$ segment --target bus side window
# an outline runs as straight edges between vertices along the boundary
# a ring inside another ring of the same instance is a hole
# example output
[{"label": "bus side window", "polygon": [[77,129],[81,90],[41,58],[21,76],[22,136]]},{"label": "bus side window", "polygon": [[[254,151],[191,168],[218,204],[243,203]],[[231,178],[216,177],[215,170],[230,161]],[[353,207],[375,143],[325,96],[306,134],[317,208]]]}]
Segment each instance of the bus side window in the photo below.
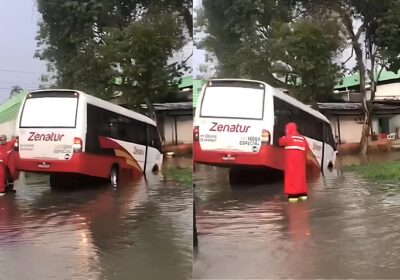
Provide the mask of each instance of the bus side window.
[{"label": "bus side window", "polygon": [[157,150],[161,151],[162,147],[160,136],[156,127],[151,125],[148,125],[148,145],[157,149]]},{"label": "bus side window", "polygon": [[325,123],[324,126],[324,141],[328,144],[333,148],[336,149],[336,143],[333,137],[332,129],[329,124]]},{"label": "bus side window", "polygon": [[109,123],[110,131],[110,137],[116,139],[120,138],[119,137],[119,126],[117,120],[115,118],[111,118],[113,119],[110,119]]},{"label": "bus side window", "polygon": [[133,120],[132,119],[129,123],[129,128],[127,131],[127,137],[129,140],[131,142],[142,145],[146,145],[147,144],[146,133],[146,125],[143,123]]},{"label": "bus side window", "polygon": [[285,122],[287,118],[285,115],[285,111],[284,104],[279,98],[274,97],[274,125],[273,142],[276,146],[278,143],[278,139],[284,135],[284,130]]}]

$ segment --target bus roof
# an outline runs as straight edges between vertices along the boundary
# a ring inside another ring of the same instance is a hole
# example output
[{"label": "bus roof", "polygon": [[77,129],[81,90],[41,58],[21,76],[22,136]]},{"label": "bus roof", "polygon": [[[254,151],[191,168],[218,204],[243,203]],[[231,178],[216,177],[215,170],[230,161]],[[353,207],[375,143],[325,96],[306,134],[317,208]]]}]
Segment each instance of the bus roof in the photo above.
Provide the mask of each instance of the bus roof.
[{"label": "bus roof", "polygon": [[273,91],[273,95],[276,96],[281,99],[292,105],[297,107],[313,115],[318,118],[327,122],[330,123],[328,119],[321,113],[318,111],[313,109],[309,106],[288,95],[283,92],[285,90],[278,88],[276,88],[271,86],[265,82],[256,80],[244,79],[235,79],[231,78],[233,79],[212,79],[208,81],[236,81],[251,82],[264,84],[266,87],[270,87]]},{"label": "bus roof", "polygon": [[66,89],[45,89],[41,90],[36,90],[28,93],[33,94],[40,92],[75,92],[82,96],[84,96],[87,102],[91,104],[95,105],[107,110],[112,111],[125,116],[133,118],[140,121],[154,125],[156,125],[155,121],[154,121],[150,118],[144,115],[134,111],[125,108],[107,101],[101,99],[78,90]]}]

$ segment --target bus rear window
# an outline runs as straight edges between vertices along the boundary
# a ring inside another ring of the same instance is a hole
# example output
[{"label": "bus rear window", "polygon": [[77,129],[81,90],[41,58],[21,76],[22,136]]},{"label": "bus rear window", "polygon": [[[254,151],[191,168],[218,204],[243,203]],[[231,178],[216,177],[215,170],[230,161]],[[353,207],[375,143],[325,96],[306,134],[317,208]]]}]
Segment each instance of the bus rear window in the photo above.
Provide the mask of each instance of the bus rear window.
[{"label": "bus rear window", "polygon": [[56,127],[63,128],[72,128],[76,127],[76,120],[78,99],[77,96],[71,96],[51,94],[47,95],[42,94],[35,96],[37,94],[32,94],[32,97],[26,99],[21,117],[20,124],[21,128],[35,127],[52,128]]},{"label": "bus rear window", "polygon": [[219,86],[217,87],[206,87],[205,93],[204,93],[201,105],[200,117],[232,118],[245,119],[263,119],[264,93],[264,88],[256,88]]}]

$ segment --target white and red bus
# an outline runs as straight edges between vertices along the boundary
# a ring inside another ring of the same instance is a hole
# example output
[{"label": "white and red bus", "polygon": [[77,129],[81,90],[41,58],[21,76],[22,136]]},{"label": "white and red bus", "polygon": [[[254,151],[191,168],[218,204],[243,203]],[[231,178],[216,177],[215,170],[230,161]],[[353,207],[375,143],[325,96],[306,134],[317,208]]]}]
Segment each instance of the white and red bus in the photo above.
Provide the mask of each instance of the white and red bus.
[{"label": "white and red bus", "polygon": [[263,82],[251,80],[231,79],[215,79],[209,81],[203,86],[196,109],[194,121],[194,135],[193,154],[194,162],[225,167],[265,167],[277,170],[284,170],[284,149],[278,146],[278,138],[284,135],[284,127],[289,122],[295,122],[300,133],[306,137],[310,150],[308,157],[308,166],[318,171],[322,169],[332,167],[336,158],[336,146],[328,119],[319,112],[289,96],[280,89],[274,88]]},{"label": "white and red bus", "polygon": [[160,169],[163,161],[161,140],[155,122],[146,116],[76,90],[47,89],[31,92],[26,96],[18,116],[16,124],[16,133],[17,141],[15,147],[18,152],[17,169],[24,171],[46,173],[50,175],[50,182],[52,186],[62,185],[71,178],[86,176],[91,177],[109,179],[112,185],[117,186],[120,173],[127,170],[133,177],[149,171]]}]

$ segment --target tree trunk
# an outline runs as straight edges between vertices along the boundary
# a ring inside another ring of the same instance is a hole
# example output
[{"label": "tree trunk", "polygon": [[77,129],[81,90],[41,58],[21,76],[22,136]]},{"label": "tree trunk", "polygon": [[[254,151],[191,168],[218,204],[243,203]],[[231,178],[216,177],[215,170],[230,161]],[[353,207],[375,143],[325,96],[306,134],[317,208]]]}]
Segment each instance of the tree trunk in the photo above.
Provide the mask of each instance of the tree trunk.
[{"label": "tree trunk", "polygon": [[157,123],[156,115],[154,107],[151,101],[147,98],[145,98],[145,100],[149,113],[149,117],[155,121]]},{"label": "tree trunk", "polygon": [[362,129],[362,133],[360,142],[361,152],[362,154],[366,154],[368,149],[368,140],[371,124],[372,118],[371,120],[370,107],[368,104],[366,93],[366,80],[365,82],[366,74],[366,68],[365,64],[363,60],[363,51],[359,42],[358,41],[362,32],[364,28],[364,24],[360,26],[356,35],[354,32],[352,19],[350,14],[346,11],[342,11],[343,18],[343,22],[345,26],[351,40],[353,49],[356,56],[357,65],[359,69],[360,87],[360,93],[362,97],[362,104],[364,115],[364,120]]},{"label": "tree trunk", "polygon": [[367,100],[367,95],[365,86],[365,66],[363,62],[362,61],[362,66],[361,68],[359,63],[360,85],[360,92],[362,96],[362,105],[364,114],[364,118],[360,143],[361,152],[362,154],[366,154],[368,150],[369,134],[372,120],[370,112],[370,108],[369,103]]},{"label": "tree trunk", "polygon": [[181,11],[181,13],[183,17],[189,33],[190,37],[193,38],[193,19],[192,15],[190,11],[187,7],[183,7]]}]

